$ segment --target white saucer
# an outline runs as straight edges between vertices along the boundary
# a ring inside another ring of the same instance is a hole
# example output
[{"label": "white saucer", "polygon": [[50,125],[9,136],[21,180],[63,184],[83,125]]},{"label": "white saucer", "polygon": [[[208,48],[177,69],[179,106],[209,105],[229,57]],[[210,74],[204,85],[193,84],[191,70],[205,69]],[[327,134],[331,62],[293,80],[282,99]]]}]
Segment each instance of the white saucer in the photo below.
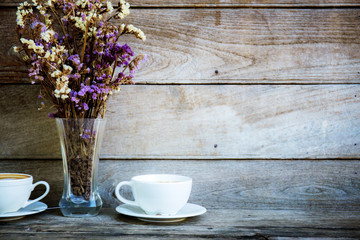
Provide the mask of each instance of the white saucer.
[{"label": "white saucer", "polygon": [[46,210],[48,206],[44,203],[40,202],[36,202],[24,208],[19,209],[17,212],[12,212],[8,213],[0,214],[0,221],[7,221],[20,219],[27,215],[31,215],[34,214],[39,213]]},{"label": "white saucer", "polygon": [[192,217],[200,215],[206,212],[206,209],[203,207],[195,204],[187,203],[177,214],[172,216],[154,215],[148,215],[139,207],[131,205],[125,204],[119,205],[121,206],[116,207],[116,211],[121,214],[129,216],[136,217],[141,220],[143,221],[152,222],[176,222],[181,221],[188,217]]}]

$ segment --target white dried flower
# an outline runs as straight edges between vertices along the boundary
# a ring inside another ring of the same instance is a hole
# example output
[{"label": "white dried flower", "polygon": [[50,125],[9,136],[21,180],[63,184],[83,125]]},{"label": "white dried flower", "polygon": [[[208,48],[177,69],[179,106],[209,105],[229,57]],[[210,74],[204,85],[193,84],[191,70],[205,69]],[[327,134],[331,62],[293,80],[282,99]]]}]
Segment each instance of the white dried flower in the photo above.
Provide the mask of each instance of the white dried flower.
[{"label": "white dried flower", "polygon": [[70,72],[74,69],[70,66],[65,64],[63,66],[64,71],[67,72],[72,73]]},{"label": "white dried flower", "polygon": [[119,12],[117,16],[118,16],[118,18],[122,19],[126,17],[126,16],[130,14],[130,4],[128,3],[124,0],[120,0],[120,7]]},{"label": "white dried flower", "polygon": [[17,17],[17,25],[23,28],[25,27],[24,22],[24,16],[29,12],[25,11],[25,6],[24,8],[25,4],[24,6],[25,3],[21,3],[17,9],[18,9],[16,13]]},{"label": "white dried flower", "polygon": [[108,12],[112,12],[113,11],[113,7],[111,2],[109,1],[106,2],[107,6],[107,10]]},{"label": "white dried flower", "polygon": [[28,45],[28,49],[33,49],[35,53],[40,54],[44,52],[44,47],[41,45],[39,45],[37,46],[34,41],[30,39],[30,40],[23,38],[20,39],[20,40],[23,44],[27,44]]},{"label": "white dried flower", "polygon": [[47,4],[49,5],[47,6],[53,6],[53,3],[57,2],[53,0],[48,0]]},{"label": "white dried flower", "polygon": [[[68,86],[68,80],[69,80],[67,76],[63,75],[61,77],[57,78],[56,83],[56,88],[54,91],[54,95],[56,98],[60,98],[63,100],[67,99],[69,97],[68,95],[71,91],[71,90]],[[60,73],[62,74],[61,71]]]},{"label": "white dried flower", "polygon": [[44,32],[43,31],[40,35],[43,40],[47,42],[49,42],[51,38],[55,35],[55,32],[54,31],[50,29],[51,30],[48,30]]},{"label": "white dried flower", "polygon": [[86,31],[86,22],[82,20],[82,18],[80,17],[70,16],[70,19],[75,21],[75,26],[80,29],[84,32]]},{"label": "white dried flower", "polygon": [[57,70],[56,70],[51,73],[51,77],[55,78],[59,77],[62,73],[61,71]]},{"label": "white dried flower", "polygon": [[50,15],[46,15],[44,16],[45,18],[45,25],[48,27],[52,25],[51,18],[50,20]]},{"label": "white dried flower", "polygon": [[49,58],[51,53],[49,52],[51,51],[46,51],[44,57],[42,58],[48,59]]},{"label": "white dried flower", "polygon": [[134,34],[136,37],[144,41],[146,40],[146,37],[142,30],[133,26],[132,24],[128,24],[130,25],[126,25],[125,30],[128,33]]}]

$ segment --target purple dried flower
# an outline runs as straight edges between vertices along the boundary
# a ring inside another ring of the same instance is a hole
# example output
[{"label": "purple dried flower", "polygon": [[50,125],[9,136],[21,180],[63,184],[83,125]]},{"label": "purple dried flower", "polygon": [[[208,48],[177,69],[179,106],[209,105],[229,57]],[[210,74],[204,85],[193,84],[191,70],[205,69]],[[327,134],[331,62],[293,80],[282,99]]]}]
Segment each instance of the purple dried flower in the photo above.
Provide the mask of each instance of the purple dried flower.
[{"label": "purple dried flower", "polygon": [[95,91],[99,91],[99,90],[98,86],[97,86],[93,84],[92,86],[91,84],[91,88],[95,90]]},{"label": "purple dried flower", "polygon": [[87,134],[83,134],[80,136],[84,139],[89,139],[90,137],[91,136]]},{"label": "purple dried flower", "polygon": [[78,95],[83,97],[86,93],[87,92],[83,89],[81,89],[78,94]]},{"label": "purple dried flower", "polygon": [[89,86],[85,85],[82,83],[81,86],[81,88],[79,92],[78,93],[79,96],[84,96],[91,88]]},{"label": "purple dried flower", "polygon": [[131,49],[127,44],[126,44],[122,45],[122,47],[123,51],[130,55],[131,56],[135,55],[134,54],[134,53]]},{"label": "purple dried flower", "polygon": [[88,110],[89,108],[87,104],[85,103],[83,103],[84,110]]},{"label": "purple dried flower", "polygon": [[74,103],[79,103],[79,99],[75,97],[71,97],[71,101],[76,102]]},{"label": "purple dried flower", "polygon": [[75,65],[80,65],[81,61],[80,63],[80,58],[78,54],[75,54],[70,56],[69,55],[68,60],[72,61]]},{"label": "purple dried flower", "polygon": [[64,12],[68,12],[72,10],[74,8],[74,4],[66,1],[64,1],[65,5],[64,3],[63,10]]},{"label": "purple dried flower", "polygon": [[82,76],[78,73],[75,73],[73,76],[74,79],[76,80],[80,78]]}]

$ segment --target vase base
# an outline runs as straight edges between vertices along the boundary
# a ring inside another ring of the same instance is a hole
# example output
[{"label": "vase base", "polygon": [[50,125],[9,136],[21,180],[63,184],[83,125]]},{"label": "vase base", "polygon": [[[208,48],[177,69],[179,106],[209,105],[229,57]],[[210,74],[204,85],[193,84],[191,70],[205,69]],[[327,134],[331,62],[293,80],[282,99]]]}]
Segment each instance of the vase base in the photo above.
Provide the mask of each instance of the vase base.
[{"label": "vase base", "polygon": [[80,218],[93,217],[98,215],[101,209],[101,207],[96,208],[90,207],[61,207],[60,209],[63,215],[63,216],[68,217]]},{"label": "vase base", "polygon": [[71,201],[63,200],[65,199],[60,200],[59,205],[61,211],[64,216],[69,217],[79,217],[77,218],[92,217],[98,215],[102,207],[102,202],[99,196],[97,199],[96,197],[96,201],[88,201],[81,203],[76,203]]}]

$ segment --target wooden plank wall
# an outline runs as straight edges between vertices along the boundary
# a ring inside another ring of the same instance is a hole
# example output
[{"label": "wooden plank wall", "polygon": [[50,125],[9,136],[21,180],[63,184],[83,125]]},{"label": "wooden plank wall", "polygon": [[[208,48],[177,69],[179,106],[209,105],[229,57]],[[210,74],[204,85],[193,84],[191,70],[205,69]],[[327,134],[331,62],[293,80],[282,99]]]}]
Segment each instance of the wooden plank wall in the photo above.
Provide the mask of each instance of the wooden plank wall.
[{"label": "wooden plank wall", "polygon": [[[232,185],[227,200],[239,204],[249,201],[247,207],[290,206],[295,199],[298,208],[314,209],[321,205],[335,208],[360,209],[359,182],[360,132],[360,3],[356,0],[324,0],[318,1],[302,0],[260,0],[252,1],[216,0],[178,1],[135,0],[130,2],[133,8],[128,19],[148,35],[145,43],[129,38],[124,38],[137,53],[147,53],[149,58],[136,76],[137,85],[124,87],[122,92],[110,99],[107,116],[108,123],[101,155],[102,177],[101,181],[106,206],[116,206],[111,192],[116,182],[144,172],[174,172],[200,178],[193,200],[200,201],[206,194],[205,205],[214,207],[222,201],[220,195],[226,194],[220,185],[212,186],[216,181]],[[54,193],[47,198],[53,205],[61,191],[60,149],[54,122],[47,118],[47,111],[38,111],[39,101],[36,97],[40,86],[29,84],[26,70],[11,49],[16,43],[14,31],[16,6],[20,1],[0,0],[0,29],[2,36],[0,47],[0,171],[21,171],[33,174],[52,183]],[[276,182],[269,191],[262,190],[264,194],[283,192],[281,199],[270,198],[263,204],[255,178],[262,176],[261,183]],[[289,178],[287,185],[279,184]],[[196,169],[202,169],[199,177]]]}]

